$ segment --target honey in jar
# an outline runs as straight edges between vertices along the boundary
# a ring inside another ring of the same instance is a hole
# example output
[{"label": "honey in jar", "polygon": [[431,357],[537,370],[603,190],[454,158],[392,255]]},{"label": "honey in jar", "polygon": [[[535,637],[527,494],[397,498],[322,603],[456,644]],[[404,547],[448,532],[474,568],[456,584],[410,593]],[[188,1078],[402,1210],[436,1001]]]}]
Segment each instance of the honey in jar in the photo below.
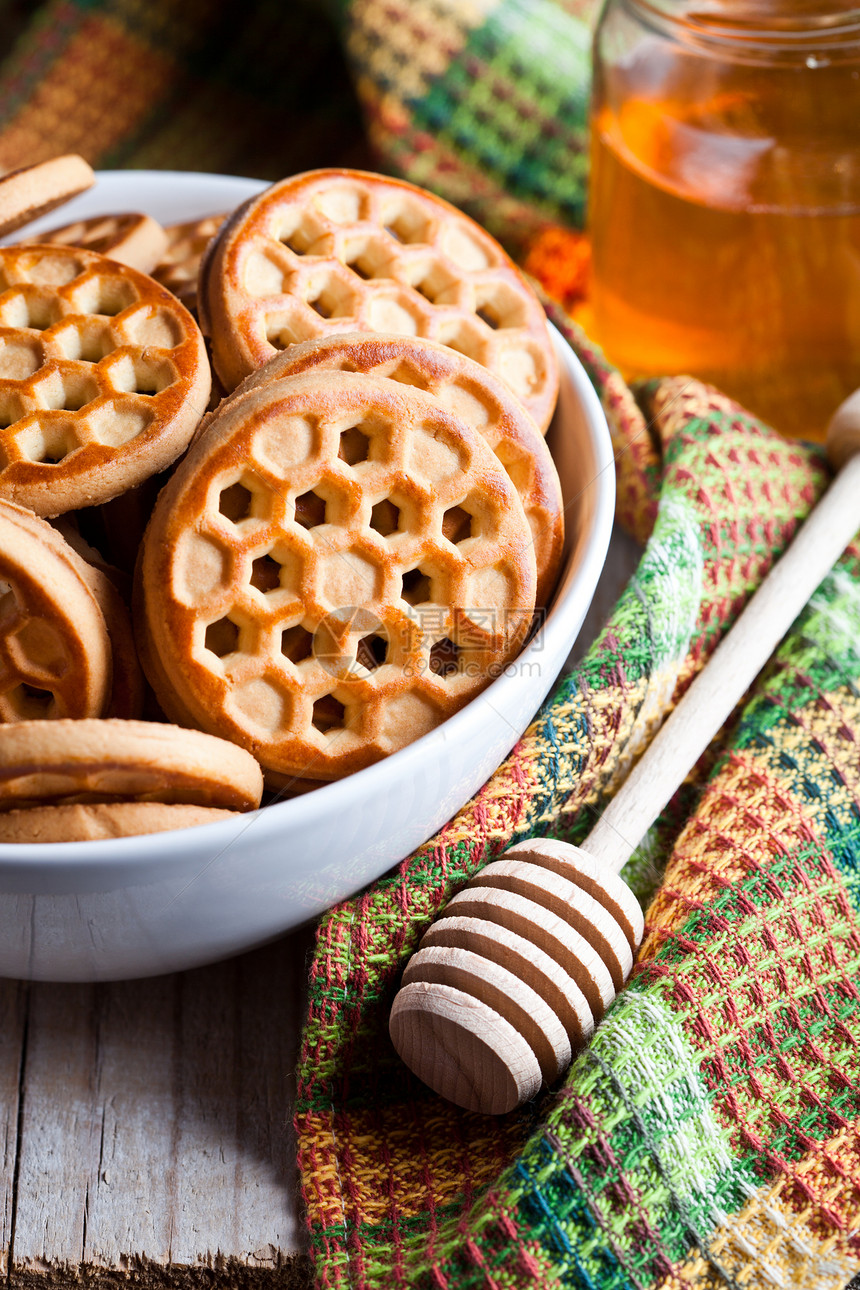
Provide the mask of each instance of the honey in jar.
[{"label": "honey in jar", "polygon": [[713,383],[788,435],[821,438],[832,410],[860,383],[860,11],[814,0],[698,0],[608,0],[596,32],[589,225],[593,247],[592,311],[594,336],[628,377],[686,372]]}]

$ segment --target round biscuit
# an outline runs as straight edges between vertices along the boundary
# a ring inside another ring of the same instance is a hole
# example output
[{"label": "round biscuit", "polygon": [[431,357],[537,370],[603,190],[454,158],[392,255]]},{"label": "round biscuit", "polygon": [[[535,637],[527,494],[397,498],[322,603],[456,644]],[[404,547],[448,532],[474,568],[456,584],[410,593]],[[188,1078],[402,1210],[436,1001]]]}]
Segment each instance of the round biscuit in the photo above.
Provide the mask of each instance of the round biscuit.
[{"label": "round biscuit", "polygon": [[76,154],[61,155],[30,166],[10,171],[0,177],[0,236],[5,236],[68,201],[80,193],[92,187],[95,182],[95,174],[87,162]]},{"label": "round biscuit", "polygon": [[168,236],[163,227],[149,214],[127,212],[121,214],[98,216],[64,225],[30,240],[41,243],[59,244],[82,247],[134,268],[150,275],[168,247]]},{"label": "round biscuit", "polygon": [[158,722],[112,719],[29,721],[0,726],[0,811],[37,805],[86,803],[128,800],[217,807],[244,811],[258,807],[262,793],[262,774],[256,760],[243,749],[209,734]]},{"label": "round biscuit", "polygon": [[169,466],[188,444],[207,406],[211,377],[203,339],[193,318],[174,296],[141,272],[84,249],[44,243],[0,247],[0,496],[48,517],[107,501]]},{"label": "round biscuit", "polygon": [[88,841],[143,835],[219,822],[235,817],[239,813],[229,810],[180,804],[166,804],[155,802],[115,802],[104,803],[38,806],[22,809],[0,812],[0,844],[37,844]]},{"label": "round biscuit", "polygon": [[432,729],[486,686],[514,658],[532,622],[536,576],[530,533],[521,502],[502,465],[479,434],[425,393],[373,376],[322,370],[272,382],[225,406],[188,453],[160,495],[144,540],[136,594],[138,630],[144,636],[143,667],[165,708],[252,750],[268,773],[331,780],[368,765]]},{"label": "round biscuit", "polygon": [[[107,566],[97,567],[88,558],[87,544],[68,525],[48,523],[21,507],[14,506],[17,522],[52,546],[58,556],[72,566],[90,590],[103,616],[111,647],[112,679],[110,694],[101,712],[87,715],[126,718],[139,718],[143,712],[144,680],[138,659],[130,617],[122,596],[107,572]],[[11,509],[13,504],[5,503]]]},{"label": "round biscuit", "polygon": [[112,652],[106,623],[97,598],[68,546],[47,522],[18,507],[0,500],[0,722],[16,722],[54,718],[99,717],[104,711],[112,686]]},{"label": "round biscuit", "polygon": [[422,336],[442,342],[476,360],[502,378],[527,408],[542,431],[549,425],[559,389],[558,364],[543,308],[527,280],[493,237],[467,216],[437,196],[404,181],[356,170],[334,169],[308,172],[283,180],[239,207],[225,222],[207,250],[200,265],[198,310],[204,332],[210,337],[215,368],[226,389],[232,390],[245,376],[289,346],[320,335],[357,330]]},{"label": "round biscuit", "polygon": [[[354,332],[320,337],[291,347],[248,376],[227,399],[235,399],[271,381],[318,369],[363,373],[386,378],[424,390],[482,434],[504,466],[520,496],[532,534],[537,568],[536,606],[547,606],[558,576],[564,545],[564,506],[559,478],[550,451],[531,416],[498,377],[475,361],[442,344],[421,338]],[[204,434],[213,413],[202,421],[196,435]]]}]

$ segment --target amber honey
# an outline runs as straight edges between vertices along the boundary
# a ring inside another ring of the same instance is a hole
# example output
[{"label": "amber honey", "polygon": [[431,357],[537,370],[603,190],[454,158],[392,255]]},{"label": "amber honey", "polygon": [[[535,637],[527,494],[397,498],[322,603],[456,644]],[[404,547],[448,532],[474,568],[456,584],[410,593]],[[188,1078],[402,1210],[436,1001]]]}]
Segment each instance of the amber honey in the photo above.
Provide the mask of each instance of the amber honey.
[{"label": "amber honey", "polygon": [[614,67],[608,59],[599,70],[592,124],[590,226],[593,243],[592,309],[595,337],[628,376],[688,372],[715,384],[787,434],[821,438],[831,412],[860,382],[860,56],[737,57],[723,46],[706,56],[655,36],[628,50]]}]

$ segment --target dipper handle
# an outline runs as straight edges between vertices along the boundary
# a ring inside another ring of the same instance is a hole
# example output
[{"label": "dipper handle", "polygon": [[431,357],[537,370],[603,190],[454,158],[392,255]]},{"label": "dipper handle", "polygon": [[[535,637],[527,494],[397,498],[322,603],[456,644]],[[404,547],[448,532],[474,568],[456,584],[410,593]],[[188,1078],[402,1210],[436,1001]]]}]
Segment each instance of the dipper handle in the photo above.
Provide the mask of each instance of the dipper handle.
[{"label": "dipper handle", "polygon": [[839,407],[828,428],[827,449],[832,463],[841,469],[782,557],[778,561],[652,741],[581,847],[617,874],[775,650],[778,643],[860,527],[860,389]]},{"label": "dipper handle", "polygon": [[582,1046],[626,979],[643,932],[641,908],[617,873],[762,668],[783,635],[860,526],[860,390],[835,413],[827,439],[832,461],[842,468],[826,494],[663,726],[580,848],[549,839],[519,843],[481,871],[451,901],[427,932],[406,970],[390,1016],[391,1039],[407,1066],[435,1091],[467,1109],[488,1113],[509,1112],[560,1076],[573,1051]]}]

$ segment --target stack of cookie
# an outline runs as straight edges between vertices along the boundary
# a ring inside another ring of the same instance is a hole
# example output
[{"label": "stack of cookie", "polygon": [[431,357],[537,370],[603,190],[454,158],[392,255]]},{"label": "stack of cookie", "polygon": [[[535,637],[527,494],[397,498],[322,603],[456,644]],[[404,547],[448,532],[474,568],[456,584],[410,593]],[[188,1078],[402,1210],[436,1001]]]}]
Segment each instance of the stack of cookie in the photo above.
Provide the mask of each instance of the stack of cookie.
[{"label": "stack of cookie", "polygon": [[[542,309],[525,280],[492,238],[453,207],[405,183],[355,172],[320,171],[278,183],[228,217],[162,230],[145,216],[125,216],[64,226],[36,241],[0,248],[0,606],[0,720],[19,724],[11,762],[37,733],[40,758],[86,731],[86,748],[133,747],[154,718],[182,750],[193,732],[260,764],[269,789],[300,791],[367,766],[432,729],[484,688],[516,655],[554,588],[564,534],[559,482],[544,438],[559,386],[556,359]],[[86,762],[85,784],[37,793],[0,791],[0,810],[15,808],[17,840],[106,835],[114,830],[148,831],[178,816],[168,809],[249,809],[261,798],[170,797],[171,790],[105,789],[105,777]],[[121,572],[103,563],[138,548],[132,629]],[[206,342],[184,301],[199,313],[222,396],[212,408]],[[14,194],[5,208],[0,182],[0,233],[14,225]],[[32,815],[36,799],[63,813],[46,823]],[[37,722],[60,717],[54,746]]]}]

